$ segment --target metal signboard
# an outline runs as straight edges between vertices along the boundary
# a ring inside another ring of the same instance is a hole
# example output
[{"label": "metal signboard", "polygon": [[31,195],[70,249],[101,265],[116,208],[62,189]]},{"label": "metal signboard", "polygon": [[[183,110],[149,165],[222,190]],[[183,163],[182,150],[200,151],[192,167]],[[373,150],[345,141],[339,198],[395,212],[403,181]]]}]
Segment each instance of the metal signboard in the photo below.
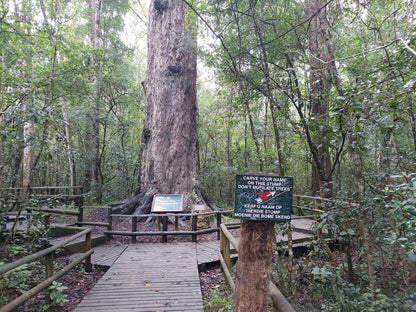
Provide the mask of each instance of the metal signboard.
[{"label": "metal signboard", "polygon": [[262,221],[283,222],[290,222],[291,217],[293,194],[293,177],[283,177],[268,175],[237,175],[236,178],[235,204],[234,217],[238,219],[242,219]]}]

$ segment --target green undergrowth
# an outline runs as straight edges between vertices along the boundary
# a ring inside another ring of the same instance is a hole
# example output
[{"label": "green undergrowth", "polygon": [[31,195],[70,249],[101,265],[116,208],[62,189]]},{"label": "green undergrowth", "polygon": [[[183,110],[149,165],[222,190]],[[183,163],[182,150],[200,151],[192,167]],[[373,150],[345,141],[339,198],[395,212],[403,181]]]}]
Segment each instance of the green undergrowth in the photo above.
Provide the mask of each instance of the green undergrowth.
[{"label": "green undergrowth", "polygon": [[204,312],[220,312],[218,311],[227,312],[232,312],[233,310],[233,295],[227,295],[225,292],[218,289],[214,289],[209,292],[208,298],[204,301]]}]

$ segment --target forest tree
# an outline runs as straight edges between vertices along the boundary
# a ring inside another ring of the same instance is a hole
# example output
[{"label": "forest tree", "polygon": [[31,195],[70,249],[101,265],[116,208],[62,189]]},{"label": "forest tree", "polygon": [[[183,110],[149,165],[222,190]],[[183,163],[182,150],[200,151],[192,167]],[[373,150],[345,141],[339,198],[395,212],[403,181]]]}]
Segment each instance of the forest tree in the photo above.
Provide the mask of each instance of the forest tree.
[{"label": "forest tree", "polygon": [[197,125],[196,72],[197,57],[196,42],[196,35],[191,16],[187,12],[186,5],[180,0],[153,0],[150,5],[148,33],[148,53],[147,76],[143,84],[146,100],[146,112],[141,141],[139,186],[134,196],[114,209],[129,213],[146,213],[150,211],[150,205],[154,194],[184,194],[184,211],[190,211],[192,204],[201,203],[202,199],[199,177],[199,163]]}]

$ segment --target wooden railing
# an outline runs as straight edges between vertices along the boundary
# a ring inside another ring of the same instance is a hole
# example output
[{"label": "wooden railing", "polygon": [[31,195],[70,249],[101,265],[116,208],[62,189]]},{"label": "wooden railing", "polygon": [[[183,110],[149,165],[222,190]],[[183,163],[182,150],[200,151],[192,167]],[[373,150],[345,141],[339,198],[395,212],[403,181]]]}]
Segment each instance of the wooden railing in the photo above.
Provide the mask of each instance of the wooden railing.
[{"label": "wooden railing", "polygon": [[[111,214],[111,207],[106,206],[100,207],[91,207],[83,207],[88,209],[97,208],[103,208],[107,209],[107,222],[88,222],[90,221],[77,222],[77,225],[91,225],[107,227],[107,230],[103,232],[109,236],[116,235],[130,236],[132,244],[137,242],[137,236],[162,236],[162,242],[167,242],[167,236],[178,235],[188,235],[192,236],[192,241],[197,243],[197,236],[217,232],[217,239],[220,239],[220,232],[219,228],[222,223],[222,216],[226,214],[233,214],[233,210],[194,213],[184,213],[179,214],[169,213],[133,215],[115,214]],[[297,203],[293,205],[302,216],[292,216],[292,219],[301,218],[315,218],[325,210],[321,210],[322,203],[329,203],[330,200],[317,197],[298,195],[294,195],[294,200]],[[140,219],[146,219],[151,217],[157,218],[158,224],[157,231],[149,231],[141,232],[137,231],[137,224]],[[197,230],[197,221],[199,217],[209,217],[215,215],[216,221],[216,228],[203,229]],[[117,217],[122,218],[131,218],[131,227],[130,231],[126,230],[115,230],[113,227],[113,219]],[[186,231],[178,231],[178,215],[182,218],[190,217],[191,221],[190,230]],[[174,219],[174,231],[168,231],[168,219]],[[310,206],[302,205],[300,201],[310,201]],[[309,212],[309,214],[304,215],[304,212]],[[238,224],[233,226],[239,226]]]},{"label": "wooden railing", "polygon": [[[0,196],[7,202],[7,206],[9,211],[14,210],[21,210],[22,198],[26,201],[30,198],[34,199],[38,199],[56,197],[65,197],[69,200],[76,202],[84,199],[82,195],[83,191],[83,187],[79,186],[44,186],[42,187],[33,187],[25,188],[21,187],[5,188],[0,188]],[[79,202],[76,206],[82,206],[84,202]],[[74,198],[70,199],[71,195]]]},{"label": "wooden railing", "polygon": [[[91,230],[78,227],[71,227],[65,226],[56,228],[62,228],[68,230],[78,231],[79,232],[64,240],[50,247],[11,263],[6,264],[0,267],[0,276],[20,266],[37,260],[43,258],[45,265],[46,279],[31,289],[2,307],[0,308],[0,312],[5,312],[12,311],[19,306],[53,283],[57,279],[65,274],[74,267],[85,260],[85,269],[88,273],[92,270],[91,259],[91,255],[94,251],[91,247]],[[85,236],[85,240],[84,253],[83,253],[69,264],[62,269],[55,273],[53,267],[53,258],[54,252],[58,249],[82,236]]]},{"label": "wooden railing", "polygon": [[[27,208],[28,211],[41,211],[47,213],[56,214],[73,215],[77,217],[76,225],[81,226],[88,225],[106,227],[104,233],[109,237],[116,235],[130,236],[132,244],[136,242],[137,236],[160,235],[162,238],[162,242],[166,242],[169,235],[188,235],[192,236],[192,241],[196,243],[198,235],[208,234],[213,232],[217,232],[217,239],[220,236],[219,227],[222,222],[222,215],[227,214],[232,214],[232,211],[223,211],[192,213],[180,214],[181,217],[187,217],[191,218],[191,229],[187,231],[179,231],[177,226],[178,215],[170,213],[160,214],[126,215],[112,214],[111,207],[105,206],[95,207],[97,206],[83,206],[83,195],[53,195],[59,190],[68,189],[68,187],[33,187],[32,190],[49,190],[48,193],[52,193],[51,195],[45,194],[37,196],[47,197],[75,199],[75,197],[80,197],[77,204],[77,210],[58,209],[48,208],[36,208],[38,207]],[[297,215],[309,218],[317,218],[324,210],[328,205],[353,205],[346,202],[316,197],[300,195],[293,195],[293,210]],[[162,229],[159,225],[157,231],[147,232],[141,232],[137,231],[137,225],[139,220],[145,218],[154,217],[158,219],[158,224],[162,223]],[[88,221],[84,220],[84,209],[95,209],[97,208],[107,210],[106,222]],[[197,218],[210,215],[216,215],[216,228],[203,229],[197,230]],[[113,227],[113,217],[131,218],[131,230],[115,230]],[[168,222],[165,220],[175,218],[175,231],[168,231]],[[297,216],[292,217],[294,220]]]},{"label": "wooden railing", "polygon": [[[222,223],[222,215],[227,214],[232,214],[233,211],[218,211],[214,212],[188,213],[175,214],[171,213],[146,214],[140,215],[131,215],[109,214],[109,224],[110,230],[104,231],[105,234],[110,235],[118,235],[131,236],[131,242],[135,244],[137,236],[162,236],[162,242],[166,242],[169,235],[190,235],[193,242],[197,242],[198,235],[208,234],[217,232],[217,239],[219,239],[219,228]],[[138,232],[137,229],[138,220],[142,218],[151,218],[152,216],[158,220],[158,231]],[[120,231],[112,229],[113,220],[112,219],[116,217],[127,218],[131,218],[131,231]],[[197,230],[198,217],[209,217],[215,214],[216,222],[216,228],[201,229]],[[178,230],[178,217],[184,218],[189,217],[191,220],[191,230],[186,231]],[[168,222],[169,218],[174,220],[175,227],[173,231],[168,231]],[[162,230],[160,227],[160,221],[162,224]]]},{"label": "wooden railing", "polygon": [[[238,254],[238,244],[237,239],[233,236],[228,227],[235,224],[224,224],[224,223],[220,225],[220,250],[218,254],[222,269],[224,273],[227,283],[229,284],[233,291],[235,291],[235,284],[232,277],[231,272],[231,254]],[[297,312],[278,289],[276,285],[270,280],[269,289],[269,296],[272,300],[273,304],[278,311],[283,312]]]}]

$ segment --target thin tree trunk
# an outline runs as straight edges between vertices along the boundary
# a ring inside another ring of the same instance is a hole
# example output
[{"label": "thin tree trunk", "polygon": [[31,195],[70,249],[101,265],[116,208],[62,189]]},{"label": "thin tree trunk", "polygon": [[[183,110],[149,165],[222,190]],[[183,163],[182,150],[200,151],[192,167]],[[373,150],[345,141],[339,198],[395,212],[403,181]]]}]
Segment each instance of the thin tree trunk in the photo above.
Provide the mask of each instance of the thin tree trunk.
[{"label": "thin tree trunk", "polygon": [[[29,111],[28,107],[33,103],[33,95],[30,95],[27,100],[27,102],[24,107],[24,111],[25,121],[23,125],[23,140],[24,144],[23,148],[22,169],[22,186],[26,191],[30,188],[33,165],[33,147],[34,125],[30,118]],[[27,14],[27,12],[22,12],[23,21],[27,23],[26,28],[26,32],[29,36],[31,31],[29,25],[31,21],[31,14]],[[32,56],[30,55],[26,57],[26,61],[27,65],[32,63]],[[30,77],[24,77],[30,82]],[[21,7],[26,9],[26,4]]]},{"label": "thin tree trunk", "polygon": [[[67,151],[68,159],[69,174],[70,178],[70,183],[71,187],[77,186],[76,185],[76,171],[74,155],[72,148],[71,135],[71,131],[69,118],[67,110],[66,104],[63,100],[61,101],[62,113],[64,122],[64,126],[66,142]],[[72,188],[72,192],[74,192],[74,189]]]},{"label": "thin tree trunk", "polygon": [[414,112],[412,110],[408,110],[410,116],[412,132],[413,143],[415,152],[416,152],[416,118]]},{"label": "thin tree trunk", "polygon": [[[4,147],[3,140],[0,140],[0,188],[3,188],[4,178],[5,173],[4,166]],[[0,105],[0,127],[3,127],[3,113],[4,93],[4,85],[2,82],[0,85],[0,98],[1,96]],[[1,62],[2,68],[4,65],[4,56],[2,51],[1,56]],[[0,71],[0,81],[3,81],[3,71]]]},{"label": "thin tree trunk", "polygon": [[[85,149],[85,154],[87,159],[86,164],[85,173],[84,188],[86,192],[93,190],[96,201],[100,202],[101,195],[98,189],[100,165],[100,152],[99,148],[100,144],[100,128],[99,121],[101,94],[100,89],[100,78],[99,59],[90,56],[89,61],[89,65],[93,73],[90,78],[90,82],[93,92],[90,98],[90,107],[87,113],[87,120],[86,133],[87,137]],[[90,35],[89,33],[90,47],[93,49],[97,49],[101,48],[101,14],[102,4],[101,0],[88,0],[89,16],[89,25]]]},{"label": "thin tree trunk", "polygon": [[[23,129],[23,140],[24,142],[22,166],[22,188],[28,189],[30,186],[32,170],[33,160],[33,145],[32,141],[34,132],[34,126],[32,122],[28,119],[24,124]],[[26,114],[27,116],[27,104],[25,107]]]},{"label": "thin tree trunk", "polygon": [[259,163],[259,171],[262,172],[264,171],[264,165],[263,158],[261,152],[259,140],[258,140],[256,131],[255,130],[253,118],[248,100],[246,99],[243,101],[245,102],[245,106],[248,118],[249,118],[249,122],[252,138],[255,144],[257,156]]},{"label": "thin tree trunk", "polygon": [[[33,94],[29,94],[26,100],[24,107],[24,116],[25,120],[23,126],[23,145],[22,168],[22,186],[26,191],[30,187],[32,170],[33,166],[33,141],[34,127],[33,123],[30,118],[29,111],[28,107],[33,103]],[[23,26],[27,35],[31,36],[31,27],[32,15],[31,8],[30,4],[25,1],[20,6],[16,6],[15,15],[16,13],[19,19],[23,22]],[[24,61],[28,67],[32,62],[32,55],[28,54],[25,58]],[[25,74],[24,77],[28,82],[32,79]]]},{"label": "thin tree trunk", "polygon": [[[5,173],[4,166],[4,146],[2,140],[0,140],[0,188],[3,188],[4,178]],[[1,112],[0,114],[0,125],[2,125],[3,120],[3,116]],[[1,89],[0,91],[1,93]],[[1,110],[1,106],[0,108]]]},{"label": "thin tree trunk", "polygon": [[[373,299],[375,299],[376,281],[375,275],[375,271],[373,266],[372,251],[370,245],[370,240],[368,226],[365,219],[364,211],[360,207],[359,213],[358,220],[360,232],[360,237],[367,262],[367,268],[369,283],[369,289],[373,295]],[[356,151],[353,151],[352,158],[354,163],[355,171],[355,176],[358,190],[356,197],[356,202],[362,203],[364,198],[365,190],[364,179],[362,169],[362,162],[359,156]]]},{"label": "thin tree trunk", "polygon": [[372,249],[371,251],[370,242],[371,238],[369,237],[369,233],[367,224],[364,218],[360,216],[359,220],[360,232],[365,255],[367,262],[367,269],[369,281],[369,289],[373,296],[372,299],[375,300],[376,288],[376,281],[375,272],[373,264]]},{"label": "thin tree trunk", "polygon": [[[279,169],[279,173],[281,176],[285,176],[284,163],[284,159],[282,153],[280,141],[280,133],[279,129],[277,125],[277,121],[275,107],[275,101],[272,84],[271,82],[269,64],[267,60],[268,59],[267,50],[266,50],[262,32],[260,24],[258,20],[258,16],[257,12],[255,8],[255,1],[250,1],[250,6],[255,27],[255,30],[257,35],[262,56],[262,60],[261,62],[263,67],[262,70],[266,78],[265,83],[265,92],[264,92],[267,97],[267,102],[271,112],[273,129],[274,131],[276,148],[278,156]],[[267,106],[266,109],[267,112]]]}]

